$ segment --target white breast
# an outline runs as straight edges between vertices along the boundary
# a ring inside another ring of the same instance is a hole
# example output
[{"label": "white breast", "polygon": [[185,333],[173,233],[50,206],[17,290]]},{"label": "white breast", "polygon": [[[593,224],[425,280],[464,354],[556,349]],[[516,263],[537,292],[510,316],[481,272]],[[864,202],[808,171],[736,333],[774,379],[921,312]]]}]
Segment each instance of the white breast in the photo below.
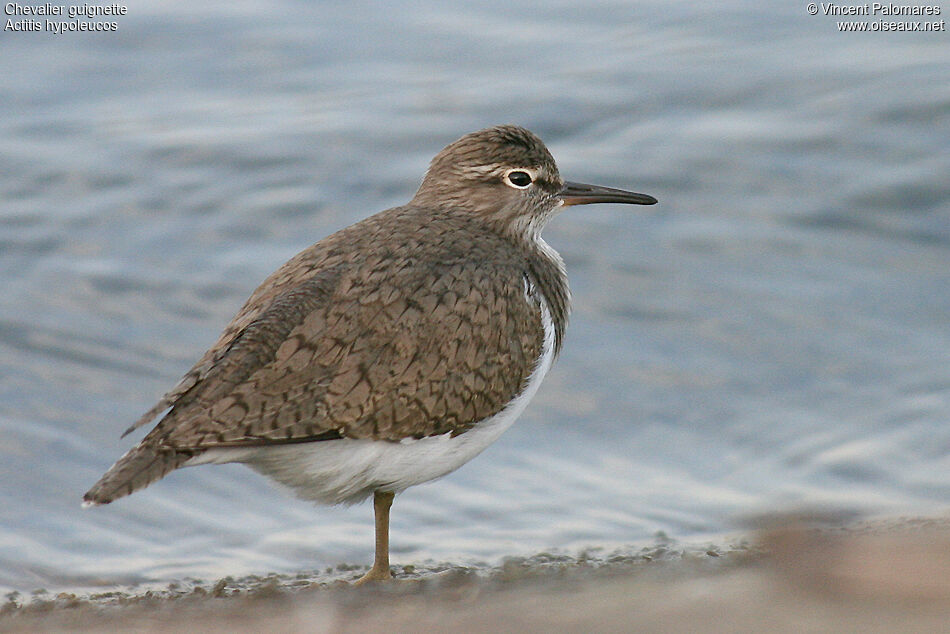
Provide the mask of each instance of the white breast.
[{"label": "white breast", "polygon": [[379,489],[397,492],[448,474],[478,455],[514,423],[536,392],[553,361],[555,346],[555,331],[550,311],[545,301],[526,281],[526,297],[539,305],[544,333],[541,355],[523,390],[499,413],[478,423],[468,431],[454,437],[449,434],[419,439],[406,439],[400,442],[348,439],[265,447],[216,449],[207,451],[188,462],[188,466],[210,463],[243,462],[258,471],[292,488],[299,497],[328,504],[359,502]]}]

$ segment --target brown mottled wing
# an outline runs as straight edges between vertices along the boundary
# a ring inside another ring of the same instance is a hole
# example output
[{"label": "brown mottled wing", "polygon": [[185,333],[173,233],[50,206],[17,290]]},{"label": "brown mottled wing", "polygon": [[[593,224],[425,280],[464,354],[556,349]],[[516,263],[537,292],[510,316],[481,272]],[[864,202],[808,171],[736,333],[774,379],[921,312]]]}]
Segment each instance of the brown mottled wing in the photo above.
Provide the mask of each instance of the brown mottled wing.
[{"label": "brown mottled wing", "polygon": [[151,422],[166,409],[177,404],[200,382],[204,381],[215,366],[229,351],[233,342],[246,328],[266,310],[277,297],[297,287],[303,286],[320,271],[340,264],[342,258],[330,248],[338,241],[332,236],[299,253],[262,282],[224,330],[216,342],[170,391],[165,394],[153,407],[122,433],[123,437],[138,428]]},{"label": "brown mottled wing", "polygon": [[[195,451],[218,446],[240,446],[346,437],[392,440],[446,433],[462,433],[475,423],[500,411],[521,389],[541,353],[542,331],[538,307],[525,298],[521,255],[493,234],[472,239],[471,228],[448,222],[444,228],[430,224],[426,233],[431,243],[420,245],[418,235],[392,236],[393,227],[358,245],[359,258],[336,260],[337,264],[311,273],[311,278],[289,285],[235,337],[224,354],[178,402],[146,440],[171,449]],[[489,271],[483,264],[490,254],[493,265]]]},{"label": "brown mottled wing", "polygon": [[254,293],[216,343],[178,384],[133,429],[171,408],[155,428],[112,467],[83,497],[88,504],[105,504],[154,482],[207,449],[350,438],[396,439],[467,431],[474,423],[500,411],[521,390],[540,357],[542,338],[539,307],[525,296],[525,273],[544,285],[546,277],[530,267],[518,247],[469,217],[405,207],[388,210],[335,234],[300,253],[267,279]]}]

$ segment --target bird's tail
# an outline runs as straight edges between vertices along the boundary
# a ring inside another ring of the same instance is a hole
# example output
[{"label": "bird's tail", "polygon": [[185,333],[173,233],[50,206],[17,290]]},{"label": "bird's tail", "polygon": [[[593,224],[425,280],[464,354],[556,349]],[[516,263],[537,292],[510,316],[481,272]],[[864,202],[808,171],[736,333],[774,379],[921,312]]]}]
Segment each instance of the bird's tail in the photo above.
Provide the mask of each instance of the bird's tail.
[{"label": "bird's tail", "polygon": [[157,447],[151,444],[143,443],[131,449],[110,468],[93,486],[84,496],[83,507],[106,504],[139,490],[160,479],[172,471],[182,466],[195,455],[194,452],[187,452]]}]

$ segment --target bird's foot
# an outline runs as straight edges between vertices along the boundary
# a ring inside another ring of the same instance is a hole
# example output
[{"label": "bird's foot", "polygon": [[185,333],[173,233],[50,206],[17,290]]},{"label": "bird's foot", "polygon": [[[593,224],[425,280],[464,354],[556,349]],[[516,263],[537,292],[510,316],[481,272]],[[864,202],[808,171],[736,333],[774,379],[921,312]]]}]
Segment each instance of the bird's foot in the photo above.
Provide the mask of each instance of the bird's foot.
[{"label": "bird's foot", "polygon": [[388,566],[384,567],[380,567],[374,566],[364,575],[356,581],[354,582],[354,586],[361,586],[367,583],[392,580],[393,576]]}]

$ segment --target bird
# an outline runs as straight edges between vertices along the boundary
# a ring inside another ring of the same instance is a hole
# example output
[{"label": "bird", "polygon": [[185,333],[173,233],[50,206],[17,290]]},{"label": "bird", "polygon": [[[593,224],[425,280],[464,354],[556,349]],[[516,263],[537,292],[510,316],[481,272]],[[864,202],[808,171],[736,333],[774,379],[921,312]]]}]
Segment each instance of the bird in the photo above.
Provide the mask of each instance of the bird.
[{"label": "bird", "polygon": [[534,395],[562,347],[571,301],[564,261],[541,237],[542,228],[565,207],[595,203],[656,204],[655,197],[619,189],[564,181],[549,150],[537,135],[518,125],[499,125],[463,135],[434,156],[411,202],[374,214],[321,240],[294,256],[260,284],[215,342],[172,389],[122,435],[159,419],[156,425],[84,494],[83,507],[104,505],[152,484],[178,467],[240,462],[288,487],[300,498],[323,504],[351,504],[373,497],[375,524],[375,562],[356,584],[392,579],[389,558],[389,518],[394,496],[407,488],[442,477],[477,456],[514,423]]}]

